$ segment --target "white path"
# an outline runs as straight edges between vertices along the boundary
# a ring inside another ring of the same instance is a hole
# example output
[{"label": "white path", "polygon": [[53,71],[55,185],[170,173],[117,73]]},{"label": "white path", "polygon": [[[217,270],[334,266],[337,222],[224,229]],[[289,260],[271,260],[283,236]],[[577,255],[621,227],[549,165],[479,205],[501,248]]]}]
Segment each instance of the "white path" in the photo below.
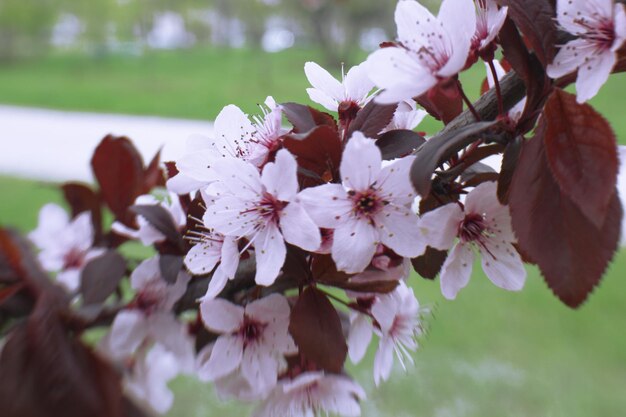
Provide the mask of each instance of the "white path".
[{"label": "white path", "polygon": [[44,180],[76,180],[91,181],[92,177],[89,162],[93,151],[101,139],[108,134],[129,136],[147,161],[163,146],[162,156],[164,160],[172,160],[182,155],[187,138],[192,135],[211,135],[213,123],[207,122],[152,117],[70,112],[18,107],[0,105],[0,174],[11,175]]}]

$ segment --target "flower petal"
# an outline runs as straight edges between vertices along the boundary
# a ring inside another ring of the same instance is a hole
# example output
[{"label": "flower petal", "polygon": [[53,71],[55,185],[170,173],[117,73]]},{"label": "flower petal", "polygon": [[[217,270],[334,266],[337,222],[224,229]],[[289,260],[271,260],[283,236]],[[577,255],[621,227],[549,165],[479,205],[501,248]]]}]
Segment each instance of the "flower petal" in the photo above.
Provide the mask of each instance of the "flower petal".
[{"label": "flower petal", "polygon": [[562,46],[550,65],[549,64],[546,70],[548,76],[554,79],[562,77],[575,71],[585,60],[589,56],[593,54],[593,45],[588,41],[584,39],[575,39]]},{"label": "flower petal", "polygon": [[577,100],[580,104],[594,97],[606,82],[616,62],[616,53],[611,51],[606,51],[596,55],[588,61],[584,63],[580,66],[576,82]]},{"label": "flower petal", "polygon": [[338,269],[350,273],[357,273],[363,271],[370,263],[374,254],[379,241],[376,229],[365,219],[349,219],[343,224],[339,226],[335,229],[332,250],[332,257],[335,262]]},{"label": "flower petal", "polygon": [[470,277],[474,258],[474,254],[470,245],[459,243],[452,249],[442,267],[440,277],[440,282],[442,293],[446,299],[455,299],[458,292],[468,284]]},{"label": "flower petal", "polygon": [[283,209],[280,215],[280,227],[285,240],[290,243],[308,251],[315,251],[321,246],[321,235],[318,227],[309,216],[301,204],[295,202],[291,202]]},{"label": "flower petal", "polygon": [[413,258],[422,255],[426,249],[427,242],[420,231],[418,217],[407,207],[389,204],[383,208],[382,212],[376,216],[376,222],[379,228],[379,235],[383,244],[390,248],[400,256]]},{"label": "flower petal", "polygon": [[297,172],[297,164],[295,159],[285,148],[276,153],[275,162],[268,162],[263,169],[261,181],[266,191],[281,201],[290,201],[298,191]]},{"label": "flower petal", "polygon": [[132,355],[146,337],[148,328],[146,324],[145,317],[141,312],[133,310],[122,310],[116,316],[111,327],[109,342],[110,351],[118,358],[124,358]]},{"label": "flower petal", "polygon": [[362,64],[352,67],[345,76],[344,86],[347,94],[347,98],[351,99],[361,105],[363,104],[368,94],[374,86],[367,74],[366,63],[360,63]]},{"label": "flower petal", "polygon": [[320,186],[308,188],[302,191],[298,194],[297,199],[302,205],[315,224],[321,227],[328,228],[333,228],[340,224],[344,221],[346,216],[350,214],[354,204],[348,198],[345,189],[341,184],[325,184]]},{"label": "flower petal", "polygon": [[276,224],[270,223],[267,227],[259,232],[256,236],[254,242],[257,267],[255,278],[256,284],[267,286],[271,285],[277,277],[285,261],[286,253],[286,247],[282,236]]},{"label": "flower petal", "polygon": [[488,278],[497,286],[506,290],[513,291],[518,291],[522,289],[524,285],[526,277],[526,271],[519,255],[515,248],[509,242],[494,242],[490,240],[484,244],[486,244],[488,251],[484,248],[480,248],[482,259],[482,266]]},{"label": "flower petal", "polygon": [[220,333],[230,333],[236,331],[242,324],[244,317],[244,308],[223,299],[203,299],[200,305],[200,311],[202,320],[206,328],[212,331]]},{"label": "flower petal", "polygon": [[312,88],[307,88],[306,90],[311,100],[312,101],[321,105],[328,110],[332,112],[337,112],[338,110],[339,102],[324,92],[320,90]]},{"label": "flower petal", "polygon": [[379,343],[379,346],[374,359],[374,377],[375,385],[378,386],[380,382],[388,379],[390,375],[393,363],[393,340],[389,337],[382,337]]},{"label": "flower petal", "polygon": [[372,338],[372,324],[369,318],[365,314],[356,313],[351,323],[350,330],[347,341],[348,347],[348,352],[352,363],[356,364],[360,362],[364,356]]},{"label": "flower petal", "polygon": [[215,119],[214,126],[214,132],[215,138],[211,143],[214,152],[222,156],[240,157],[241,153],[246,151],[248,147],[248,143],[252,138],[252,134],[255,130],[247,115],[235,105],[226,105]]},{"label": "flower petal", "polygon": [[304,68],[304,70],[308,80],[315,89],[319,90],[337,101],[342,101],[344,98],[344,89],[342,84],[327,71],[316,63],[314,62],[306,62]]},{"label": "flower petal", "polygon": [[195,275],[201,275],[209,273],[214,269],[216,264],[220,261],[221,255],[222,243],[218,241],[208,240],[196,244],[188,252],[184,260],[185,265],[189,271],[191,273]]},{"label": "flower petal", "polygon": [[476,23],[476,17],[475,6],[473,0],[444,0],[439,11],[438,18],[448,35],[447,39],[452,50],[447,62],[443,67],[439,69],[438,75],[445,77],[450,77],[455,75],[461,71],[465,65],[470,50],[472,35],[475,31]]},{"label": "flower petal", "polygon": [[340,172],[344,186],[356,191],[364,191],[368,190],[370,186],[378,177],[381,170],[382,160],[380,149],[375,145],[375,141],[366,137],[360,132],[353,133],[344,150],[340,166]]},{"label": "flower petal", "polygon": [[442,250],[447,250],[452,247],[457,236],[459,224],[463,221],[465,215],[460,206],[456,203],[450,203],[422,215],[419,222],[420,230],[426,241],[427,245],[435,249]]},{"label": "flower petal", "polygon": [[211,381],[226,376],[238,368],[242,361],[243,349],[243,344],[242,339],[237,336],[224,335],[217,338],[209,359],[203,367],[197,372],[202,379]]}]

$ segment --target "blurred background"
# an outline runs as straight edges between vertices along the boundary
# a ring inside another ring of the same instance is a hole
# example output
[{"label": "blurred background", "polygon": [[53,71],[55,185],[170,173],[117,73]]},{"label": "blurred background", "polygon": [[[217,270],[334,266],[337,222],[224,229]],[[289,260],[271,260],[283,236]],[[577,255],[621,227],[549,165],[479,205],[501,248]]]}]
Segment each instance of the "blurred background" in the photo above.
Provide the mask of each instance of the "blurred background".
[{"label": "blurred background", "polygon": [[[0,224],[14,226],[25,232],[35,227],[38,209],[46,202],[62,202],[54,183],[71,177],[90,181],[88,164],[91,150],[105,133],[126,134],[135,139],[146,158],[164,145],[166,158],[179,157],[189,134],[211,134],[211,122],[223,106],[233,102],[252,114],[269,94],[279,102],[296,101],[309,104],[302,65],[312,59],[339,76],[341,62],[347,67],[359,63],[382,41],[395,38],[392,0],[0,0]],[[416,364],[405,373],[399,367],[390,381],[375,389],[372,380],[372,355],[350,371],[370,395],[363,407],[364,416],[430,416],[434,417],[537,416],[553,417],[624,416],[626,406],[626,251],[618,253],[599,289],[579,311],[571,311],[556,301],[535,268],[529,268],[527,287],[520,293],[507,293],[492,286],[476,266],[472,281],[453,303],[442,299],[437,283],[410,277],[419,299],[434,310],[428,321],[429,331],[415,357]],[[171,385],[177,396],[170,417],[241,416],[248,412],[245,406],[219,402],[209,387],[181,377]],[[621,144],[626,144],[626,120],[623,116],[626,93],[626,75],[614,76],[592,103],[613,125]],[[469,96],[477,97],[485,72],[478,64],[462,77]],[[433,134],[440,125],[431,119],[418,128]],[[421,2],[436,10],[439,1]]]}]

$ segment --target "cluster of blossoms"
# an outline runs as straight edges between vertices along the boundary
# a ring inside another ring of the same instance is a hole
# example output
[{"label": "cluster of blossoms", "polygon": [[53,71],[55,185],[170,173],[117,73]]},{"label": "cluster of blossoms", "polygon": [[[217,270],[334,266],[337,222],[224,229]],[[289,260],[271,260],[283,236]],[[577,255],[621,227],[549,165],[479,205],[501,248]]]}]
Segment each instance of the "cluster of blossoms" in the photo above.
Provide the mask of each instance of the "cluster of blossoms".
[{"label": "cluster of blossoms", "polygon": [[[493,0],[444,0],[437,17],[415,0],[399,1],[395,15],[398,37],[342,76],[341,81],[312,61],[304,65],[310,99],[332,114],[294,103],[279,104],[268,96],[259,116],[250,117],[235,105],[226,106],[215,119],[213,136],[189,138],[186,154],[162,170],[157,157],[146,169],[127,138],[106,137],[91,160],[100,191],[84,185],[68,184],[63,188],[75,216],[71,220],[62,207],[50,204],[41,209],[38,228],[28,236],[39,249],[39,263],[65,290],[70,307],[83,326],[111,325],[96,350],[123,374],[123,392],[136,403],[162,414],[174,403],[167,382],[183,373],[214,384],[218,397],[256,403],[255,417],[310,416],[326,413],[357,417],[366,392],[344,369],[345,360],[361,363],[375,335],[378,343],[373,362],[373,381],[377,386],[390,377],[395,358],[403,368],[412,363],[428,310],[420,305],[408,280],[412,268],[427,279],[439,278],[442,296],[453,300],[468,283],[477,257],[488,280],[508,291],[521,291],[527,275],[522,259],[538,264],[555,293],[568,305],[577,306],[591,289],[574,282],[561,293],[562,277],[555,287],[550,262],[542,258],[542,242],[533,240],[534,224],[574,240],[582,235],[609,236],[603,246],[617,245],[618,234],[604,233],[622,219],[615,193],[618,160],[617,147],[608,140],[598,166],[580,168],[603,174],[609,187],[598,208],[576,194],[562,171],[566,165],[553,151],[561,117],[592,124],[594,130],[611,131],[591,110],[547,83],[545,101],[532,88],[505,107],[501,83],[512,64],[496,61],[499,44],[525,44],[506,41],[503,28],[511,12]],[[578,1],[558,0],[556,14],[560,26],[575,37],[563,46],[542,73],[559,81],[578,69],[578,101],[591,99],[613,69],[626,34],[624,5],[601,0]],[[480,60],[486,62],[486,85],[496,92],[498,113],[495,121],[485,122],[467,98],[457,75]],[[428,114],[447,123],[461,114],[465,102],[474,124],[427,138],[414,130]],[[534,214],[552,207],[553,196],[534,195],[536,188],[558,194],[576,231],[558,229],[561,219],[546,225]],[[155,250],[148,260],[124,260],[117,249],[132,240]],[[499,173],[480,161],[501,152],[505,154]],[[101,229],[104,205],[116,216],[108,234]],[[550,116],[555,93],[562,102],[559,117]],[[535,139],[519,144],[540,118]],[[119,173],[108,170],[107,161],[114,159],[125,171]],[[586,215],[604,209],[601,222]],[[568,141],[577,142],[580,134],[569,132]],[[119,284],[128,275],[129,287]],[[583,298],[568,298],[579,291]],[[126,180],[134,186],[119,187]]]}]

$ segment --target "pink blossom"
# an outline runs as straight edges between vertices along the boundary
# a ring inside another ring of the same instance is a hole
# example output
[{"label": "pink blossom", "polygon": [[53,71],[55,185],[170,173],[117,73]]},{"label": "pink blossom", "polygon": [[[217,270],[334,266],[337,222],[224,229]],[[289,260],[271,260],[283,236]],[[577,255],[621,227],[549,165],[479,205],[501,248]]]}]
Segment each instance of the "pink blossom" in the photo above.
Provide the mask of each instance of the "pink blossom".
[{"label": "pink blossom", "polygon": [[128,308],[119,312],[115,318],[108,336],[103,343],[102,350],[114,359],[122,360],[131,356],[145,343],[156,342],[175,355],[185,369],[190,369],[193,365],[193,343],[184,324],[178,321],[172,311],[174,305],[186,291],[190,276],[184,272],[179,273],[175,283],[170,285],[161,277],[158,257],[153,257],[141,263],[131,274],[131,287],[136,293],[135,299]]},{"label": "pink blossom", "polygon": [[334,414],[347,417],[360,416],[361,412],[359,402],[366,397],[364,390],[354,381],[343,375],[326,374],[322,372],[306,372],[291,380],[287,379],[281,380],[266,400],[253,412],[253,417],[311,417],[324,414]]},{"label": "pink blossom", "polygon": [[369,99],[369,94],[374,86],[366,74],[364,63],[350,69],[347,74],[343,75],[341,82],[334,78],[330,73],[314,62],[307,62],[304,67],[306,76],[313,88],[308,88],[307,91],[311,100],[323,106],[330,111],[337,112],[342,102],[344,107],[349,107],[353,106],[362,107]]},{"label": "pink blossom", "polygon": [[234,279],[239,263],[239,252],[236,238],[224,236],[209,229],[203,232],[200,232],[190,237],[190,241],[195,243],[186,256],[184,262],[189,272],[194,275],[204,275],[209,273],[215,269],[211,277],[207,291],[204,297],[213,298],[217,296],[224,288],[228,280]]},{"label": "pink blossom", "polygon": [[303,190],[299,195],[299,199],[311,217],[320,227],[334,229],[332,256],[338,269],[350,273],[357,273],[363,271],[371,261],[379,244],[383,244],[402,256],[411,257],[418,256],[424,249],[420,239],[417,216],[408,207],[415,197],[415,193],[409,181],[409,170],[414,157],[405,157],[383,168],[381,154],[374,141],[363,136],[360,132],[356,132],[346,145],[342,158],[340,169],[342,184],[327,184]]},{"label": "pink blossom", "polygon": [[559,25],[566,31],[578,37],[563,45],[551,64],[547,68],[547,74],[552,78],[558,78],[566,75],[578,69],[578,76],[576,81],[577,99],[580,103],[587,101],[596,95],[601,87],[607,80],[617,60],[617,52],[621,47],[626,39],[626,14],[624,5],[610,0],[558,0],[557,7],[557,17]]},{"label": "pink blossom", "polygon": [[204,299],[200,305],[201,317],[207,329],[220,335],[216,341],[209,358],[200,368],[199,375],[202,379],[211,381],[225,377],[234,373],[240,373],[255,390],[263,392],[275,386],[279,372],[287,367],[283,355],[295,354],[297,349],[288,331],[290,308],[285,296],[272,294],[241,307],[223,299]]},{"label": "pink blossom", "polygon": [[298,191],[297,172],[297,164],[294,158],[288,151],[283,149],[276,154],[275,162],[269,163],[264,166],[262,174],[251,164],[235,159],[229,159],[216,162],[215,169],[220,178],[220,184],[224,193],[216,198],[215,203],[207,209],[204,219],[205,226],[223,235],[239,238],[246,237],[254,245],[257,264],[256,283],[263,285],[271,285],[278,275],[286,257],[286,241],[308,251],[314,251],[320,247],[321,238],[319,229],[304,210],[300,203],[294,200]]},{"label": "pink blossom", "polygon": [[187,154],[175,163],[180,173],[168,181],[167,185],[168,189],[179,194],[183,194],[200,189],[216,180],[211,166],[213,161],[226,157],[238,158],[249,162],[256,167],[261,167],[267,160],[269,153],[278,147],[281,136],[285,133],[281,127],[282,111],[281,107],[276,104],[272,97],[267,97],[265,103],[266,107],[262,107],[263,117],[254,116],[252,122],[247,115],[235,105],[227,105],[218,115],[214,124],[214,138],[196,137],[190,138],[187,145]]},{"label": "pink blossom", "polygon": [[443,0],[438,17],[433,16],[430,11],[416,1],[406,0],[398,2],[395,13],[399,46],[382,48],[370,55],[367,61],[368,75],[377,87],[384,89],[375,100],[382,103],[396,103],[400,101],[422,95],[441,81],[457,75],[464,67],[470,51],[471,41],[476,29],[476,12],[473,0]]},{"label": "pink blossom", "polygon": [[391,130],[405,129],[406,130],[414,130],[422,121],[428,113],[425,110],[417,109],[416,102],[412,99],[408,99],[400,102],[395,112],[392,121],[379,133],[382,134]]},{"label": "pink blossom", "polygon": [[348,341],[350,359],[354,363],[358,363],[363,357],[372,338],[372,332],[376,333],[380,340],[374,363],[374,379],[376,385],[389,378],[393,363],[394,351],[403,368],[405,368],[405,362],[414,363],[410,351],[416,350],[418,346],[416,338],[423,332],[420,320],[421,311],[419,303],[412,290],[401,280],[397,288],[389,294],[374,296],[371,301],[370,313],[375,321],[374,325],[365,314],[356,313],[351,316],[351,326]]},{"label": "pink blossom", "polygon": [[167,386],[168,382],[177,376],[181,371],[177,357],[160,345],[154,345],[147,354],[139,356],[133,363],[130,373],[125,376],[123,382],[125,391],[134,400],[144,406],[160,414],[166,413],[171,407],[174,401],[174,395]]},{"label": "pink blossom", "polygon": [[[138,229],[132,229],[122,223],[117,221],[112,224],[112,230],[120,235],[141,241],[143,245],[148,246],[158,242],[164,241],[166,237],[154,227],[142,216],[138,215],[136,218]],[[180,231],[186,224],[186,216],[180,204],[179,197],[172,193],[168,196],[170,201],[161,201],[151,195],[143,195],[138,197],[135,201],[135,205],[157,205],[165,209],[171,217],[173,223]]]},{"label": "pink blossom", "polygon": [[501,7],[500,9],[494,0],[475,0],[477,17],[476,20],[476,29],[472,41],[472,50],[480,51],[488,47],[494,40],[500,31],[505,21],[509,7]]},{"label": "pink blossom", "polygon": [[47,204],[40,210],[38,227],[29,234],[29,238],[41,251],[37,257],[46,271],[57,272],[56,280],[70,292],[76,291],[80,284],[80,275],[83,269],[88,262],[104,253],[104,248],[92,248],[94,235],[90,212],[83,212],[70,221],[69,217],[65,210],[56,204]]},{"label": "pink blossom", "polygon": [[[451,203],[423,215],[420,221],[420,227],[425,236],[428,245],[436,249],[445,250],[452,248],[441,270],[440,279],[442,294],[449,299],[454,299],[460,289],[466,286],[470,278],[474,257],[474,249],[478,250],[482,258],[482,266],[488,278],[497,286],[507,290],[516,291],[521,290],[525,282],[526,272],[519,255],[513,245],[517,241],[511,226],[511,220],[508,207],[501,205],[497,199],[495,182],[487,182],[478,186],[468,194],[463,208],[460,203]],[[460,241],[455,244],[456,237]]]}]

